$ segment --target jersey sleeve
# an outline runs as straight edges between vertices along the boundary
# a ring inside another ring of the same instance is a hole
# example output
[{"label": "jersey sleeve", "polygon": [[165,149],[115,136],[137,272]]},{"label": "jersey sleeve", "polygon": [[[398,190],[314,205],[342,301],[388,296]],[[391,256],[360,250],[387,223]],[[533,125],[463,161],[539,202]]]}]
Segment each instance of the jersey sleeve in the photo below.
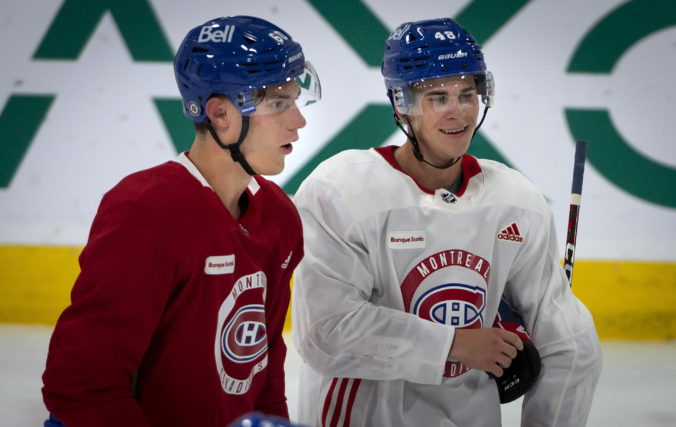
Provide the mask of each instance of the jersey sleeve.
[{"label": "jersey sleeve", "polygon": [[379,380],[402,379],[423,384],[440,384],[445,364],[454,336],[454,328],[425,320],[395,308],[374,305],[369,299],[375,290],[373,268],[368,250],[361,242],[350,215],[350,210],[338,191],[328,181],[318,178],[308,178],[296,194],[295,200],[302,218],[305,241],[305,256],[295,275],[293,311],[294,337],[297,350],[310,366],[324,375]]},{"label": "jersey sleeve", "polygon": [[53,332],[43,379],[43,395],[46,407],[68,427],[104,425],[145,426],[149,425],[131,391],[132,377],[138,368],[172,290],[174,266],[156,215],[146,207],[133,202],[120,202],[109,194],[103,199],[93,224],[89,240],[80,257],[81,271],[71,292],[71,304],[61,315]]},{"label": "jersey sleeve", "polygon": [[530,241],[515,263],[513,272],[505,288],[505,294],[525,320],[527,329],[532,331],[533,341],[542,358],[542,371],[536,384],[525,396],[522,411],[522,426],[578,426],[585,425],[590,409],[593,395],[601,371],[601,350],[591,313],[573,294],[560,262],[553,218],[548,209],[544,221],[534,219],[532,223],[537,225],[528,236]]},{"label": "jersey sleeve", "polygon": [[289,419],[288,408],[285,393],[285,378],[284,363],[287,349],[283,337],[283,331],[290,300],[290,284],[292,275],[295,269],[303,255],[303,247],[302,230],[298,221],[293,228],[296,240],[289,259],[284,259],[281,263],[285,265],[279,281],[276,285],[278,289],[271,307],[267,311],[270,317],[269,323],[274,326],[270,332],[269,365],[266,379],[267,384],[263,391],[256,401],[256,409],[264,413],[283,417]]}]

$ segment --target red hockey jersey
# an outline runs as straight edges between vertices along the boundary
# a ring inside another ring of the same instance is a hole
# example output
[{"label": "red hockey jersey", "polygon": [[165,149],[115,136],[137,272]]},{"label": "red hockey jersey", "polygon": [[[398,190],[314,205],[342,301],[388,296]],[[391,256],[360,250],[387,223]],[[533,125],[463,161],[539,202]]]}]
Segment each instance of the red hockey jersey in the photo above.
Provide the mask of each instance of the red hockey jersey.
[{"label": "red hockey jersey", "polygon": [[273,183],[257,176],[247,188],[248,207],[239,220],[234,219],[185,153],[176,160],[128,176],[104,196],[92,226],[88,242],[80,257],[81,272],[72,290],[72,303],[62,314],[53,333],[45,372],[43,394],[47,408],[68,427],[102,425],[224,426],[242,414],[255,410],[288,418],[283,371],[286,348],[281,335],[290,296],[289,281],[293,270],[302,257],[302,230],[298,214],[286,194]]}]

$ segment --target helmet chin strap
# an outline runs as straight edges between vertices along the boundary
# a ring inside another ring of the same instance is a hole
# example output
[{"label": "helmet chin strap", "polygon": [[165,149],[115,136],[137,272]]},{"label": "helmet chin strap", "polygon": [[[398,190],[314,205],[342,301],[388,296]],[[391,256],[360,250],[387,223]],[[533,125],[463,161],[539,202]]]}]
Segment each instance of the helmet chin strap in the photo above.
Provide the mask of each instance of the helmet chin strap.
[{"label": "helmet chin strap", "polygon": [[212,137],[221,148],[230,151],[232,158],[235,162],[238,162],[247,173],[252,176],[258,175],[248,163],[240,149],[240,147],[248,132],[249,126],[249,115],[242,115],[242,125],[239,137],[236,143],[229,144],[225,144],[222,142],[213,128],[209,119],[207,119],[207,128]]},{"label": "helmet chin strap", "polygon": [[[451,167],[461,160],[462,156],[450,160],[450,162],[442,166],[436,165],[424,159],[423,155],[419,147],[419,143],[407,114],[404,117],[408,126],[408,132],[397,115],[391,92],[387,92],[394,112],[393,117],[395,125],[408,137],[412,144],[414,157],[418,160],[431,166],[438,169],[446,169]],[[485,107],[482,117],[478,125],[474,130],[472,137],[473,138],[485,119],[489,107]]]}]

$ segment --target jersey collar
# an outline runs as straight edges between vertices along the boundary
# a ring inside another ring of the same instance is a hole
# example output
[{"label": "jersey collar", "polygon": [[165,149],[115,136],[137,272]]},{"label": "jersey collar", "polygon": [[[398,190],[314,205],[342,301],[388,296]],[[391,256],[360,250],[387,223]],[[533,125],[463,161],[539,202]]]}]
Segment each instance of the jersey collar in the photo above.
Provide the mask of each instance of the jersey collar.
[{"label": "jersey collar", "polygon": [[[458,191],[455,195],[459,197],[463,195],[467,188],[470,179],[475,176],[481,173],[481,168],[476,158],[468,154],[464,154],[461,160],[461,166],[463,173],[462,182]],[[418,186],[423,192],[430,194],[434,194],[434,191],[425,188],[416,180],[401,168],[394,156],[394,151],[399,147],[395,145],[373,148],[379,154],[395,169],[409,176]]]},{"label": "jersey collar", "polygon": [[[209,188],[213,190],[213,189],[198,169],[190,159],[189,156],[189,152],[181,152],[174,161],[180,164],[186,168],[188,172],[204,186]],[[256,179],[252,177],[247,187],[251,195],[255,195],[258,191],[260,189],[260,185]]]}]

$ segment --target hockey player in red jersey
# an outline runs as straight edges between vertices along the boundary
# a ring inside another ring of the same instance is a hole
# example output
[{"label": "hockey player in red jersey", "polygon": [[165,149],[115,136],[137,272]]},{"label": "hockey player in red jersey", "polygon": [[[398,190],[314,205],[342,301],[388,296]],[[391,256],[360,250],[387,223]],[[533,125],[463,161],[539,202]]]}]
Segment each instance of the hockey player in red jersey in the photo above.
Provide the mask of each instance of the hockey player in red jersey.
[{"label": "hockey player in red jersey", "polygon": [[[301,185],[294,198],[303,220],[306,254],[297,271],[294,288],[294,341],[305,362],[300,373],[299,421],[315,426],[452,426],[493,427],[501,425],[500,402],[514,398],[513,392],[523,393],[522,426],[581,426],[586,423],[601,364],[600,347],[591,314],[571,292],[561,264],[551,210],[539,190],[518,172],[502,164],[465,154],[473,137],[494,100],[494,81],[484,62],[482,50],[467,31],[450,18],[404,23],[386,40],[382,71],[397,124],[405,134],[404,145],[345,151],[321,163]],[[523,318],[524,330],[519,317],[508,318],[510,307]],[[501,305],[507,310],[495,319]]]},{"label": "hockey player in red jersey", "polygon": [[68,426],[224,426],[246,413],[254,411],[288,418],[283,367],[286,351],[282,331],[290,296],[289,280],[304,251],[300,218],[288,196],[275,184],[259,176],[279,174],[305,120],[298,108],[304,103],[319,100],[320,86],[312,66],[305,61],[301,47],[284,30],[263,19],[245,16],[217,18],[189,31],[178,50],[173,66],[186,115],[195,122],[196,136],[189,152],[182,153],[174,160],[126,177],[103,197],[80,260],[81,272],[72,290],[72,303],[60,316],[51,340],[44,378],[43,399],[53,418]]}]

